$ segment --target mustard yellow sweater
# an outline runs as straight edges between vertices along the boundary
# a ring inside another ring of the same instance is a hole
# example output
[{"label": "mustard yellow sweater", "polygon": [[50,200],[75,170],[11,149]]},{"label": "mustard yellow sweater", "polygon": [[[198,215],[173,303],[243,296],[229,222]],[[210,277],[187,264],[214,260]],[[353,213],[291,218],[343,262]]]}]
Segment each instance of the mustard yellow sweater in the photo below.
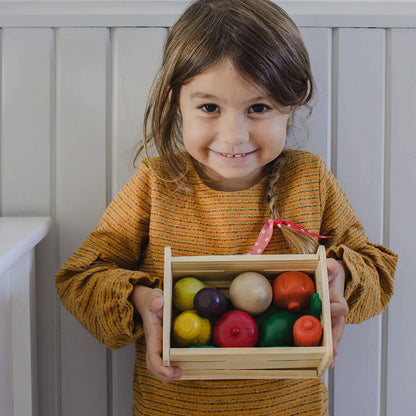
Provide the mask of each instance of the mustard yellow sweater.
[{"label": "mustard yellow sweater", "polygon": [[[165,246],[172,246],[172,255],[226,255],[247,253],[252,246],[269,215],[265,200],[266,180],[247,190],[234,192],[214,191],[205,185],[189,161],[189,179],[194,193],[186,198],[173,194],[144,160],[135,174],[109,206],[97,227],[80,247],[66,262],[56,276],[56,286],[63,303],[88,331],[109,348],[115,349],[136,341],[136,359],[133,390],[133,415],[248,415],[327,415],[327,393],[324,385],[320,379],[290,380],[182,381],[166,384],[161,383],[147,371],[145,361],[145,346],[141,323],[129,299],[134,283],[163,288],[163,254]],[[327,256],[344,260],[351,274],[345,293],[350,309],[347,322],[358,323],[379,313],[385,308],[393,292],[393,275],[398,257],[387,248],[369,242],[344,193],[318,156],[306,152],[286,150],[287,162],[280,179],[278,193],[281,218],[296,223],[315,233],[333,236],[331,240],[321,241],[328,245]],[[290,247],[277,228],[265,253],[290,253]]]}]

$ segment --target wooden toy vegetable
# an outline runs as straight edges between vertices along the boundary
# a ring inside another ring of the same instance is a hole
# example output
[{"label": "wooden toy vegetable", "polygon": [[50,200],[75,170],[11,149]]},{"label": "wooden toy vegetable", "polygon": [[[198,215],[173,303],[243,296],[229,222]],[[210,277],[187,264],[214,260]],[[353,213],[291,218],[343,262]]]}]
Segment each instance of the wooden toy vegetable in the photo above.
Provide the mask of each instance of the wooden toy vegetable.
[{"label": "wooden toy vegetable", "polygon": [[195,309],[201,317],[209,318],[219,316],[225,313],[228,308],[229,302],[225,295],[217,289],[206,287],[208,288],[203,288],[197,292],[194,298],[194,307]]},{"label": "wooden toy vegetable", "polygon": [[181,347],[206,345],[205,344],[209,343],[211,336],[211,325],[209,320],[201,317],[196,314],[195,311],[189,310],[183,312],[176,317],[173,324],[173,340],[176,346]]},{"label": "wooden toy vegetable", "polygon": [[224,314],[216,323],[213,330],[213,340],[215,345],[219,347],[253,347],[256,345],[258,338],[258,328],[253,318],[246,312],[239,310],[231,310]]},{"label": "wooden toy vegetable", "polygon": [[263,322],[267,317],[276,312],[280,310],[272,303],[267,310],[262,313],[258,315],[254,316],[255,321],[260,331],[260,328]]},{"label": "wooden toy vegetable", "polygon": [[298,316],[298,314],[285,310],[279,310],[266,317],[261,324],[258,346],[262,347],[283,346],[293,346],[293,326]]},{"label": "wooden toy vegetable", "polygon": [[323,330],[322,326],[319,320],[313,316],[309,315],[305,315],[296,320],[293,328],[294,342],[295,346],[319,346],[320,342],[322,336]]},{"label": "wooden toy vegetable", "polygon": [[309,314],[313,316],[318,319],[320,319],[320,317],[322,309],[322,303],[319,297],[319,295],[318,293],[314,293],[311,297],[310,299],[310,303]]},{"label": "wooden toy vegetable", "polygon": [[203,282],[199,280],[194,277],[184,277],[176,282],[173,288],[173,296],[172,300],[175,307],[178,311],[182,311],[191,310],[194,308],[194,296],[198,291],[206,286]]},{"label": "wooden toy vegetable", "polygon": [[274,301],[276,306],[282,309],[287,309],[293,312],[298,312],[305,308],[309,307],[310,298],[315,291],[315,286],[313,281],[306,273],[295,271],[288,271],[277,276],[273,283]]},{"label": "wooden toy vegetable", "polygon": [[259,314],[265,311],[272,302],[273,294],[272,286],[267,278],[261,274],[256,272],[245,272],[238,275],[231,283],[229,290],[231,302],[233,303],[234,307],[253,315]]}]

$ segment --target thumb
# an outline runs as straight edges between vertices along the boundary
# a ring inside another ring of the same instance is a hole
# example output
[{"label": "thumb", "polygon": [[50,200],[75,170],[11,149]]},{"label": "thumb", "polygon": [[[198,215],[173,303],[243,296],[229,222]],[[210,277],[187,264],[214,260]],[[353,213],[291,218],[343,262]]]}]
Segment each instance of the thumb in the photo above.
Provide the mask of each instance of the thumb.
[{"label": "thumb", "polygon": [[336,260],[332,258],[327,258],[327,263],[328,281],[331,282],[334,278],[335,276],[339,266]]}]

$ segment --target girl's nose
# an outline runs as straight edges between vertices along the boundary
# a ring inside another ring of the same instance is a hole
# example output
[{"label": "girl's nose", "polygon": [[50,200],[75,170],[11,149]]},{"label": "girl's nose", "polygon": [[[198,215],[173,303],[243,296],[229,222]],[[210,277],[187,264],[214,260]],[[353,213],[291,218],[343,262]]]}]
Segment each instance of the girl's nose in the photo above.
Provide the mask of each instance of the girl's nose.
[{"label": "girl's nose", "polygon": [[220,139],[224,142],[234,145],[246,142],[249,140],[249,130],[247,120],[240,116],[235,114],[230,114],[222,117],[220,127]]}]

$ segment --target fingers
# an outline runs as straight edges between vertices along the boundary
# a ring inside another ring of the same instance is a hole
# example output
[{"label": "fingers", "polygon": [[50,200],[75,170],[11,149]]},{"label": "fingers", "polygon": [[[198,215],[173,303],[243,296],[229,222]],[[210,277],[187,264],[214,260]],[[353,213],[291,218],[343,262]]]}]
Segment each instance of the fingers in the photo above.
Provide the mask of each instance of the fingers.
[{"label": "fingers", "polygon": [[145,334],[146,340],[146,354],[147,368],[156,378],[165,383],[181,378],[181,371],[179,367],[169,367],[163,365],[162,354],[162,343],[163,333],[161,320],[157,319]]},{"label": "fingers", "polygon": [[345,298],[342,297],[336,300],[331,298],[330,308],[332,318],[333,317],[340,317],[344,318],[349,312],[349,308]]},{"label": "fingers", "polygon": [[157,294],[155,295],[157,296],[152,299],[150,308],[151,312],[156,313],[157,317],[162,320],[163,316],[163,308],[164,302],[163,295],[159,294]]},{"label": "fingers", "polygon": [[338,269],[338,263],[335,259],[331,258],[327,258],[327,268],[329,280],[331,281]]},{"label": "fingers", "polygon": [[148,370],[160,381],[166,383],[179,379],[182,373],[179,367],[171,367],[163,365],[162,354],[163,328],[162,324],[163,312],[163,292],[159,289],[155,289],[149,293],[146,302],[148,306],[146,311],[143,312],[142,316],[146,342],[146,362]]},{"label": "fingers", "polygon": [[343,336],[345,324],[344,321],[344,317],[341,316],[334,319],[332,319],[332,327],[333,349],[333,355],[335,358],[338,354],[339,346],[339,344]]},{"label": "fingers", "polygon": [[164,383],[172,382],[172,381],[180,379],[182,372],[179,367],[172,367],[164,366],[162,359],[160,355],[156,353],[148,353],[146,359],[147,357],[147,367],[150,372],[159,380]]},{"label": "fingers", "polygon": [[[329,285],[330,305],[332,330],[333,352],[333,357],[338,356],[339,345],[344,333],[345,324],[344,317],[349,313],[349,308],[344,295],[345,280],[346,276],[345,267],[342,263],[330,258],[327,261],[327,265]],[[334,367],[333,361],[330,368]]]}]

